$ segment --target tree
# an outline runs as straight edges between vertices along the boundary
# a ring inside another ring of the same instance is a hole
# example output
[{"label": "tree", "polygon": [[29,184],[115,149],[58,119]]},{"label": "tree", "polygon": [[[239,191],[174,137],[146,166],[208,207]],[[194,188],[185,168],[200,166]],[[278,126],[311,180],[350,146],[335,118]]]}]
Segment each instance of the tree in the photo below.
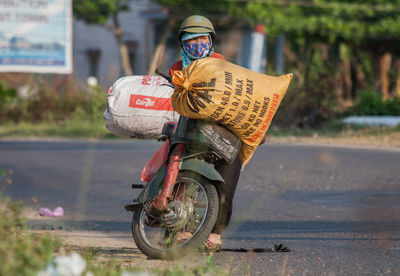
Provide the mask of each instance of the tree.
[{"label": "tree", "polygon": [[236,6],[237,0],[193,0],[189,1],[185,0],[157,0],[158,3],[167,7],[171,8],[172,15],[177,16],[179,18],[184,18],[190,15],[198,13],[205,15],[212,18],[215,17],[228,16],[230,12],[234,12],[232,8]]},{"label": "tree", "polygon": [[400,35],[400,0],[213,0],[157,0],[157,2],[171,9],[171,16],[179,20],[191,14],[201,14],[210,18],[215,25],[226,24],[232,28],[239,22],[246,22],[251,25],[262,24],[266,26],[269,46],[273,46],[274,37],[282,33],[286,33],[285,54],[287,68],[296,73],[293,88],[296,93],[288,93],[286,103],[287,111],[283,117],[287,121],[301,120],[305,117],[309,118],[313,114],[328,118],[352,105],[362,89],[368,89],[372,86],[380,90],[383,98],[399,93],[400,89],[400,49],[399,45]]},{"label": "tree", "polygon": [[95,1],[91,0],[73,0],[73,11],[74,17],[83,21],[88,24],[98,24],[113,32],[115,38],[119,46],[122,67],[125,75],[132,75],[133,73],[129,58],[128,48],[123,39],[123,32],[121,28],[118,16],[121,12],[125,12],[129,11],[129,5],[130,0],[99,0]]},{"label": "tree", "polygon": [[273,35],[283,32],[302,38],[310,45],[314,42],[321,43],[327,43],[333,46],[343,43],[349,47],[352,56],[357,56],[360,49],[368,52],[373,61],[375,86],[380,86],[383,99],[388,98],[388,79],[390,63],[393,55],[400,56],[400,48],[398,44],[400,37],[400,0],[298,0],[294,1],[282,0],[262,0],[258,1],[236,0],[237,4],[234,8],[233,15],[246,18],[253,24],[265,24],[268,32]]}]

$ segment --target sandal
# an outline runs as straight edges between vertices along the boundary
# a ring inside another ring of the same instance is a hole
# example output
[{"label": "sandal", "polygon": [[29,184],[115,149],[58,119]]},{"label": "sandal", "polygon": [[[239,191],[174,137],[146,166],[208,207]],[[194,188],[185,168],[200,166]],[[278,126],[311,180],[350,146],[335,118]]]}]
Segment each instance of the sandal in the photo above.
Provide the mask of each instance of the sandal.
[{"label": "sandal", "polygon": [[177,235],[176,240],[177,244],[181,244],[188,240],[192,237],[192,233],[190,232],[178,232]]},{"label": "sandal", "polygon": [[205,243],[205,248],[207,252],[221,252],[222,250],[222,242],[221,237],[219,234],[211,233]]}]

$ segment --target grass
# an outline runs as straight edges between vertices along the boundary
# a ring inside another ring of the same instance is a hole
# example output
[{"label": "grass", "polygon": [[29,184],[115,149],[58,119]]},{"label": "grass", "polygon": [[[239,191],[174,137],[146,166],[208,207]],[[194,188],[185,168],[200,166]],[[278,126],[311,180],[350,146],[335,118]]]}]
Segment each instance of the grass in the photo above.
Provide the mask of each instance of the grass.
[{"label": "grass", "polygon": [[22,204],[19,202],[11,202],[10,200],[0,197],[0,237],[7,237],[6,239],[2,238],[0,242],[0,257],[2,261],[2,265],[0,267],[0,275],[36,275],[37,271],[41,269],[45,265],[51,261],[53,254],[59,250],[61,243],[56,239],[54,239],[49,236],[43,237],[39,237],[30,234],[26,226],[26,222],[21,215],[22,211]]},{"label": "grass", "polygon": [[[0,237],[7,237],[0,240],[0,256],[1,260],[0,271],[0,275],[37,275],[39,271],[44,270],[47,266],[52,264],[56,256],[65,256],[70,255],[73,251],[72,247],[63,243],[54,235],[47,234],[43,235],[30,233],[22,213],[24,207],[21,202],[14,202],[5,198],[0,193]],[[86,267],[82,275],[107,276],[112,275],[119,276],[123,272],[146,272],[152,275],[178,276],[182,275],[229,275],[216,266],[211,255],[197,265],[193,265],[189,268],[179,263],[171,264],[171,268],[163,269],[156,268],[146,269],[136,266],[131,266],[116,260],[103,260],[99,259],[101,254],[98,248],[81,249],[78,253],[86,260]],[[2,169],[3,175],[0,180],[6,175]]]},{"label": "grass", "polygon": [[15,123],[8,122],[4,124],[0,125],[0,138],[33,138],[56,137],[79,138],[105,139],[118,138],[105,128],[103,121],[81,121],[71,120],[61,123],[40,122],[35,124],[23,122],[17,124]]},{"label": "grass", "polygon": [[[0,125],[0,138],[40,138],[55,137],[76,138],[99,139],[118,139],[119,137],[113,134],[105,128],[105,122],[101,117],[94,120],[84,120],[81,115],[60,123],[42,121],[34,124],[25,122],[18,123],[8,122]],[[282,129],[272,126],[268,132],[270,136],[279,137],[288,137],[292,136],[299,137],[328,137],[332,138],[343,137],[370,137],[400,133],[400,125],[395,128],[383,127],[373,127],[352,125],[348,125],[338,121],[331,121],[318,128],[290,128]]]},{"label": "grass", "polygon": [[169,268],[159,268],[153,267],[147,269],[116,260],[107,260],[101,259],[101,250],[97,247],[76,249],[70,245],[61,242],[57,235],[46,233],[34,233],[30,232],[27,226],[27,221],[23,214],[25,208],[22,202],[18,201],[13,201],[3,196],[3,192],[6,187],[12,183],[13,171],[0,168],[0,238],[0,258],[1,262],[0,269],[0,275],[8,275],[25,276],[36,275],[54,262],[56,256],[67,256],[76,250],[83,257],[86,262],[86,267],[82,275],[106,276],[119,276],[123,272],[147,272],[153,275],[178,276],[182,275],[229,275],[217,267],[212,256],[210,256],[194,265],[186,268],[181,262],[172,263]]}]

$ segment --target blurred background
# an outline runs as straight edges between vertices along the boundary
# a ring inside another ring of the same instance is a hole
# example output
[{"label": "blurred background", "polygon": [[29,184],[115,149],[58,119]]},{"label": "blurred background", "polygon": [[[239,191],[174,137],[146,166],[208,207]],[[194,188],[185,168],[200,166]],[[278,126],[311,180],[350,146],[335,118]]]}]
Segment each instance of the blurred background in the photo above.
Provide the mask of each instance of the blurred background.
[{"label": "blurred background", "polygon": [[217,34],[216,51],[225,56],[227,60],[255,71],[275,75],[292,72],[295,76],[272,125],[272,130],[277,132],[312,130],[342,131],[347,128],[340,119],[352,115],[400,116],[400,0],[262,0],[258,1],[242,0],[153,0],[12,0],[0,2],[0,137],[31,136],[73,136],[103,138],[114,136],[105,129],[102,114],[105,108],[106,91],[118,78],[128,75],[153,75],[156,67],[166,72],[171,64],[180,58],[177,36],[182,19],[194,14],[204,15],[213,22]]}]

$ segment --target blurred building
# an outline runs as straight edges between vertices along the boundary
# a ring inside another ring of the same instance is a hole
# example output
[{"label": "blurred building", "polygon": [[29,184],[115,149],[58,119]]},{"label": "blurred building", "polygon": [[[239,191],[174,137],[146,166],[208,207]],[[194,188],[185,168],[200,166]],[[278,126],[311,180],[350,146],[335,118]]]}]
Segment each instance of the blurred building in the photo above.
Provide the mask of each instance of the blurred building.
[{"label": "blurred building", "polygon": [[[117,79],[123,75],[122,67],[120,61],[120,50],[112,31],[98,25],[89,25],[74,18],[73,25],[73,76],[83,82],[87,81],[90,76],[93,82],[93,77],[97,78],[98,83],[104,87],[108,87]],[[156,43],[156,39],[160,35],[156,33],[156,29],[165,22],[167,15],[161,8],[152,1],[148,0],[135,0],[130,2],[131,7],[129,12],[121,13],[119,18],[124,35],[124,40],[127,44],[128,48],[131,66],[135,75],[141,75],[146,74]]]},{"label": "blurred building", "polygon": [[[117,79],[124,75],[121,64],[119,47],[111,30],[98,25],[88,25],[74,18],[73,27],[73,55],[74,77],[85,83],[89,80],[91,84],[96,82],[104,88],[108,88]],[[127,44],[130,60],[134,75],[144,75],[148,73],[149,67],[158,43],[166,27],[169,15],[164,9],[151,0],[134,0],[130,2],[131,7],[129,12],[121,13],[119,18],[124,36],[124,40]],[[267,54],[265,30],[263,26],[257,26],[253,28],[246,24],[242,24],[241,27],[215,24],[217,33],[216,51],[224,55],[228,61],[232,62],[258,72],[265,72],[267,63],[266,52]],[[162,71],[167,72],[169,66],[179,58],[179,53],[176,30],[169,34],[162,60],[158,65]],[[276,47],[275,60],[282,56],[283,42]],[[280,62],[276,62],[277,72],[283,72],[283,57]],[[210,18],[215,23],[219,22],[218,18]],[[255,66],[252,62],[257,61]]]}]

